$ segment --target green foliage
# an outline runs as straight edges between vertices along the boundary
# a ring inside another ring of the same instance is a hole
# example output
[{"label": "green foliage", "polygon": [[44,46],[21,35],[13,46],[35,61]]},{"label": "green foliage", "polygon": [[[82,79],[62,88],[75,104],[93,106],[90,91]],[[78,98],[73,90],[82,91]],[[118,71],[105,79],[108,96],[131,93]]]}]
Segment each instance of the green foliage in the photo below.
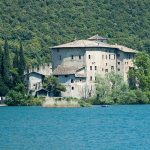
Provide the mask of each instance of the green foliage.
[{"label": "green foliage", "polygon": [[53,96],[60,96],[62,90],[64,93],[66,90],[65,86],[59,83],[56,77],[52,76],[50,76],[44,79],[44,85],[43,86],[49,91],[55,95]]},{"label": "green foliage", "polygon": [[4,96],[8,93],[9,89],[5,83],[3,81],[1,77],[0,78],[0,96]]},{"label": "green foliage", "polygon": [[[150,89],[150,58],[149,54],[148,54],[145,52],[141,52],[137,54],[134,61],[135,68],[130,70],[129,73],[129,85],[131,89],[136,89],[142,91],[138,93],[142,93],[143,94],[144,98],[146,93],[146,98],[147,96],[150,101],[149,93]],[[146,99],[145,97],[144,99]],[[139,96],[140,98],[140,95]],[[142,98],[141,99],[142,101]]]},{"label": "green foliage", "polygon": [[134,91],[136,92],[135,93],[137,98],[136,99],[138,100],[136,100],[138,104],[144,104],[149,103],[150,100],[146,94],[146,93],[139,89]]},{"label": "green foliage", "polygon": [[10,68],[11,70],[10,62],[9,49],[7,40],[5,40],[4,49],[3,57],[2,64],[2,69],[3,67],[2,72],[3,79],[7,86],[9,87],[11,83],[10,82]]},{"label": "green foliage", "polygon": [[129,104],[145,104],[150,103],[149,95],[149,92],[142,91],[141,89],[137,89],[133,90],[129,88],[127,84],[125,84],[122,78],[119,74],[116,74],[112,72],[113,73],[109,73],[104,77],[102,77],[98,76],[96,82],[96,94],[97,96],[91,100],[88,100],[93,104]]},{"label": "green foliage", "polygon": [[16,50],[15,53],[15,55],[13,59],[13,68],[18,68],[19,66],[19,57],[18,50]]},{"label": "green foliage", "polygon": [[96,85],[96,100],[93,102],[96,104],[108,104],[119,103],[120,101],[120,96],[127,92],[128,91],[128,87],[124,82],[122,78],[119,74],[114,74],[116,73],[112,72],[107,74],[105,75],[107,76],[103,77],[97,76],[96,79],[95,83]]},{"label": "green foliage", "polygon": [[20,76],[20,78],[21,76],[23,81],[24,70],[25,72],[26,66],[26,62],[25,61],[23,49],[22,42],[20,42],[20,48],[19,52],[18,65],[18,72]]},{"label": "green foliage", "polygon": [[28,106],[41,106],[44,100],[44,99],[40,97],[41,98],[29,98],[25,101],[25,105]]},{"label": "green foliage", "polygon": [[91,104],[83,100],[80,100],[79,103],[80,106],[83,107],[90,107],[91,105]]},{"label": "green foliage", "polygon": [[80,0],[76,1],[72,0],[47,0],[43,1],[27,0],[0,0],[0,15],[1,13],[0,22],[0,46],[6,36],[8,38],[11,44],[12,52],[19,47],[18,38],[25,42],[25,54],[28,59],[29,63],[27,64],[37,65],[41,63],[50,61],[50,51],[49,47],[76,39],[80,39],[89,37],[95,34],[100,34],[100,35],[108,37],[111,43],[115,43],[122,44],[135,49],[149,51],[150,47],[150,14],[147,12],[150,12],[150,0],[138,0],[134,1],[118,0],[113,1],[109,0],[99,0],[94,1],[90,0]]},{"label": "green foliage", "polygon": [[138,87],[143,90],[150,90],[150,57],[147,53],[143,52],[139,53],[138,53],[134,62],[135,66],[136,66],[135,73],[135,78],[137,78],[138,83]]},{"label": "green foliage", "polygon": [[[23,72],[23,68],[22,68],[18,66],[20,65],[23,67],[23,64],[25,67],[25,62],[23,56],[23,52],[22,47],[21,45],[20,55],[18,55],[18,52],[17,49],[12,62],[11,59],[9,55],[10,54],[9,47],[7,40],[5,40],[4,47],[3,51],[0,47],[0,96],[6,96],[6,104],[9,105],[26,105],[26,99],[27,99],[25,95],[25,89],[24,85],[23,80],[21,80],[23,76]],[[19,70],[21,70],[22,72],[22,74],[20,74]],[[20,59],[21,58],[23,59]]]},{"label": "green foliage", "polygon": [[34,98],[29,96],[31,95],[27,96],[25,94],[25,86],[21,83],[19,84],[18,84],[14,87],[15,88],[11,90],[7,93],[6,98],[5,104],[7,104],[9,106],[20,106],[18,105],[25,106],[39,106],[43,104],[41,103],[45,100],[42,98]]},{"label": "green foliage", "polygon": [[7,99],[5,103],[8,105],[14,106],[21,105],[25,105],[26,96],[25,95],[25,88],[23,84],[21,83],[19,84],[17,84],[15,88],[14,86],[14,89],[11,90],[7,93],[6,98]]},{"label": "green foliage", "polygon": [[3,54],[2,47],[0,47],[0,74],[1,78],[2,76],[3,71],[2,73],[3,70]]},{"label": "green foliage", "polygon": [[149,103],[149,100],[146,94],[140,90],[139,89],[137,90],[131,90],[126,93],[122,95],[121,95],[120,99],[121,98],[120,104],[145,104]]}]

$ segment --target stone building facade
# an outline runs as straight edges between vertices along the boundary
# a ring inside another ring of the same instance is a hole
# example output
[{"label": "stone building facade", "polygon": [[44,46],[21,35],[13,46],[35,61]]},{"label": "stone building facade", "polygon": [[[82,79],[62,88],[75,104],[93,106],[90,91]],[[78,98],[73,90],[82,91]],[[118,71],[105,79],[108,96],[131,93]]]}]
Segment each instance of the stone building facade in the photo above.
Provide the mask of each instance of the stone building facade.
[{"label": "stone building facade", "polygon": [[[35,66],[37,67],[32,67],[32,68],[28,70],[28,73],[32,72],[36,72],[43,75],[48,76],[50,76],[52,73],[52,64],[51,63],[47,64],[46,63],[44,64],[37,66],[39,67]],[[25,71],[25,73],[26,73],[26,72]]]},{"label": "stone building facade", "polygon": [[53,47],[52,48],[52,64],[53,76],[54,74],[58,78],[59,82],[65,85],[67,90],[67,91],[62,93],[62,96],[67,97],[75,97],[79,98],[83,97],[85,98],[91,96],[92,96],[95,91],[94,80],[95,82],[96,77],[98,74],[102,76],[103,76],[107,73],[112,71],[120,73],[123,77],[126,82],[127,80],[127,71],[128,73],[130,67],[133,67],[133,64],[132,59],[133,59],[136,52],[135,50],[119,45],[111,45],[107,43],[107,39],[96,35],[86,40],[78,40],[65,44],[60,45]]}]

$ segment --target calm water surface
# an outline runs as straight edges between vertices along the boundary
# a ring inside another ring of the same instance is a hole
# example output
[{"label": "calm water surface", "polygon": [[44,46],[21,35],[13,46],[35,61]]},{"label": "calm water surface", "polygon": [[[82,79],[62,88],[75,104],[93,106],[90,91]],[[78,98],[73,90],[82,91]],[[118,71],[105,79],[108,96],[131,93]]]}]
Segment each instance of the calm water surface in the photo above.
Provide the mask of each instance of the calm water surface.
[{"label": "calm water surface", "polygon": [[99,106],[95,106],[91,108],[55,108],[29,107],[0,107],[0,150],[150,150],[150,105],[135,105],[133,106],[113,106],[105,108]]}]

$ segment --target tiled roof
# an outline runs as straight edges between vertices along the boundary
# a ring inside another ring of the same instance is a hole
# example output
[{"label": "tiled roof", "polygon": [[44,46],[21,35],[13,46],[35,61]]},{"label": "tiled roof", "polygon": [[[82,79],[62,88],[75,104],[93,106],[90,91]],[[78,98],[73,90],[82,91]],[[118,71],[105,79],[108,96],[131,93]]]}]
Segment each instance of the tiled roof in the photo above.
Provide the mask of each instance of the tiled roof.
[{"label": "tiled roof", "polygon": [[53,49],[58,48],[97,48],[101,47],[106,48],[115,48],[120,50],[120,51],[133,53],[137,53],[138,52],[130,48],[124,47],[126,46],[118,45],[112,45],[102,42],[94,40],[89,40],[91,39],[100,38],[98,39],[102,38],[104,38],[97,35],[96,35],[92,37],[87,40],[78,40],[64,44],[52,47]]},{"label": "tiled roof", "polygon": [[121,45],[111,45],[112,48],[116,48],[120,50],[120,51],[132,53],[137,53],[138,51],[132,49]]},{"label": "tiled roof", "polygon": [[110,45],[106,43],[94,41],[88,40],[78,40],[64,44],[52,47],[53,48],[76,48],[81,47],[79,48],[92,47],[110,47]]},{"label": "tiled roof", "polygon": [[77,70],[81,69],[82,68],[84,67],[77,67],[75,66],[67,67],[60,65],[53,71],[54,76],[55,75],[66,75],[75,74]]}]

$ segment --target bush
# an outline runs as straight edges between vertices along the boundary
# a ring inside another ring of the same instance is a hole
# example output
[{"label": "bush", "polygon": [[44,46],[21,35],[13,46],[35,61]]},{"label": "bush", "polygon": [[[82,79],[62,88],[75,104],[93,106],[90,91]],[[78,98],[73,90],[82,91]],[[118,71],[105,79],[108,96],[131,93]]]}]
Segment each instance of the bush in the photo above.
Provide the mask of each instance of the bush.
[{"label": "bush", "polygon": [[17,91],[12,90],[7,94],[5,104],[7,104],[9,106],[38,106],[42,105],[42,103],[44,100],[44,98],[33,98],[30,96],[26,96],[22,93]]},{"label": "bush", "polygon": [[80,100],[79,103],[80,106],[83,107],[90,107],[91,105],[91,104],[84,101],[85,100]]},{"label": "bush", "polygon": [[137,98],[135,92],[133,91],[129,91],[125,93],[121,95],[120,95],[119,99],[119,103],[122,104],[136,104],[137,103],[136,98]]},{"label": "bush", "polygon": [[143,92],[139,89],[137,90],[135,90],[136,98],[137,103],[140,104],[146,104],[150,101],[149,100],[145,92]]},{"label": "bush", "polygon": [[32,98],[25,101],[26,106],[41,106],[44,100],[44,98],[40,98],[42,97],[38,98]]},{"label": "bush", "polygon": [[5,104],[9,105],[7,106],[11,106],[24,105],[25,103],[25,97],[22,93],[12,90],[10,91],[9,91],[8,95],[7,93]]}]

